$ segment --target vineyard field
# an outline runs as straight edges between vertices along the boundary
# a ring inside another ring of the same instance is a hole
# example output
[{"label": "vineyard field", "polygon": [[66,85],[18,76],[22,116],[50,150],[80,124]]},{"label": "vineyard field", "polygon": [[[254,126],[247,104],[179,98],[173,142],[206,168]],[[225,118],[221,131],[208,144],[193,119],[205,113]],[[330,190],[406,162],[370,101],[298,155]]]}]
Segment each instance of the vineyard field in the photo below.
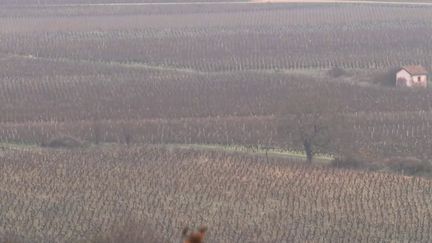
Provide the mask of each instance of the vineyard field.
[{"label": "vineyard field", "polygon": [[[412,52],[413,48],[418,50],[415,62],[424,55],[424,65],[430,61],[428,36],[418,39],[418,34],[407,34],[401,38],[394,36],[401,31],[428,31],[431,12],[429,8],[409,7],[410,11],[417,11],[415,16],[407,15],[404,6],[296,5],[277,5],[269,5],[201,6],[167,6],[109,7],[101,9],[96,7],[32,8],[11,8],[0,10],[1,33],[0,52],[0,112],[0,138],[2,142],[42,144],[57,136],[72,136],[85,141],[120,142],[132,133],[134,142],[147,143],[179,143],[230,144],[283,147],[302,149],[292,141],[292,134],[282,140],[278,134],[277,116],[296,107],[311,97],[322,97],[334,104],[343,104],[339,111],[348,116],[355,138],[349,142],[359,149],[377,157],[400,156],[412,156],[426,159],[430,157],[430,108],[432,101],[429,91],[384,89],[369,85],[364,87],[336,81],[323,72],[317,77],[295,74],[300,70],[324,70],[335,65],[375,72],[397,65],[399,57],[409,61],[403,51]],[[383,65],[371,62],[373,56],[387,59]],[[356,51],[362,52],[368,64],[362,60]],[[295,61],[295,54],[302,58],[301,62]],[[349,61],[346,52],[353,56]],[[194,21],[195,17],[206,21]]]},{"label": "vineyard field", "polygon": [[105,232],[127,215],[132,215],[135,220],[144,221],[162,238],[170,242],[176,242],[180,236],[181,227],[186,225],[197,226],[205,223],[211,231],[207,242],[299,242],[305,240],[318,243],[323,239],[334,241],[367,242],[412,240],[418,242],[431,242],[431,181],[425,179],[405,177],[396,175],[305,166],[298,163],[275,159],[265,162],[257,158],[233,154],[187,150],[168,151],[154,147],[116,147],[85,150],[55,151],[45,150],[33,151],[17,150],[2,153],[0,203],[2,209],[0,231],[18,235],[23,242],[46,241],[65,242],[87,241],[99,232]]},{"label": "vineyard field", "polygon": [[[17,62],[10,69],[2,67],[4,76],[0,85],[1,116],[0,134],[1,142],[41,144],[60,136],[71,136],[84,141],[91,141],[124,143],[126,138],[137,143],[170,143],[235,144],[249,146],[266,146],[302,149],[291,140],[292,134],[282,139],[278,132],[278,117],[288,110],[294,109],[313,97],[323,97],[330,105],[321,107],[329,110],[332,104],[343,104],[338,112],[350,118],[346,120],[355,136],[349,142],[359,149],[379,157],[410,156],[426,159],[430,157],[431,114],[428,110],[432,102],[431,92],[427,90],[401,90],[393,88],[362,87],[341,82],[333,82],[329,76],[318,79],[300,75],[244,73],[210,75],[169,71],[122,68],[100,65],[72,65],[68,63],[53,63],[28,60],[23,63]],[[15,71],[31,63],[39,67],[28,73]],[[284,125],[293,125],[297,121],[291,120]],[[82,76],[73,76],[79,69]],[[333,153],[335,149],[331,149],[325,152]]]},{"label": "vineyard field", "polygon": [[[151,5],[105,4],[108,0],[78,0],[0,0],[0,243],[10,236],[20,242],[90,242],[98,236],[111,233],[118,224],[130,220],[146,226],[162,242],[179,242],[183,226],[198,227],[203,224],[210,230],[205,243],[227,242],[432,242],[432,139],[432,89],[411,89],[394,87],[394,70],[403,65],[420,64],[432,70],[432,6],[410,6],[401,4],[313,3],[230,4],[217,0],[206,0],[196,4],[161,4]],[[277,156],[270,151],[284,151],[286,156]],[[113,0],[109,3],[123,3],[127,0]]]},{"label": "vineyard field", "polygon": [[172,6],[107,7],[102,9],[97,7],[43,8],[34,10],[6,9],[0,11],[0,19],[2,38],[0,45],[0,53],[26,55],[54,59],[70,59],[75,61],[120,62],[133,62],[211,72],[222,72],[244,70],[264,70],[318,68],[324,69],[339,66],[347,68],[386,68],[408,63],[421,63],[430,67],[432,24],[432,7],[329,5],[277,5],[270,5]]}]

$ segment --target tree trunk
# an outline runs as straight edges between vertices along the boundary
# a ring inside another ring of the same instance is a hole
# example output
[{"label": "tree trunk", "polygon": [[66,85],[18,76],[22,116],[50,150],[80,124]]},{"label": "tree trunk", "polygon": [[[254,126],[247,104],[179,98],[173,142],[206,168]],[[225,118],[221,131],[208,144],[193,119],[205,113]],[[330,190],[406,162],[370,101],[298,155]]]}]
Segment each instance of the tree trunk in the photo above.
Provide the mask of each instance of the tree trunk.
[{"label": "tree trunk", "polygon": [[306,156],[307,161],[310,165],[312,163],[313,157],[313,152],[312,143],[308,140],[304,140],[303,145],[304,145],[304,149]]}]

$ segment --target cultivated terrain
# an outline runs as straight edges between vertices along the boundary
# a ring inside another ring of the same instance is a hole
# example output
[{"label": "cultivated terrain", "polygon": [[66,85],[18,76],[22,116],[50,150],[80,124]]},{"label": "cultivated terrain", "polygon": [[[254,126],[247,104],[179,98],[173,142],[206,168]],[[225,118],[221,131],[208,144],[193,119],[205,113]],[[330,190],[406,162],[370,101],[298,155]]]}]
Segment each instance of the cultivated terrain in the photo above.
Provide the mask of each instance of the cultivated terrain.
[{"label": "cultivated terrain", "polygon": [[394,87],[394,69],[403,65],[420,64],[432,69],[432,5],[334,3],[234,3],[154,4],[148,5],[110,4],[106,1],[21,1],[5,0],[0,5],[0,237],[11,237],[23,242],[89,242],[99,235],[109,234],[115,226],[129,220],[146,227],[161,241],[178,242],[183,227],[206,225],[209,229],[208,242],[430,242],[432,217],[431,198],[432,93],[430,89],[402,89]]}]

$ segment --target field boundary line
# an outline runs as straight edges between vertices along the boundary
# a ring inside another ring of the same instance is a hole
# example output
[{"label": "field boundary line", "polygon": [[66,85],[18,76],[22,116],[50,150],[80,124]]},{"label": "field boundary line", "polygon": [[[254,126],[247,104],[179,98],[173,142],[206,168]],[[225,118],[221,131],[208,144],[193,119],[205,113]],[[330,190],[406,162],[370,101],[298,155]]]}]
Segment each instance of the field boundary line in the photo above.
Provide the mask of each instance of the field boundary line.
[{"label": "field boundary line", "polygon": [[164,71],[168,71],[188,73],[201,74],[208,74],[208,72],[203,72],[195,69],[172,67],[174,66],[153,65],[142,62],[134,62],[108,61],[102,61],[87,59],[78,59],[63,57],[46,57],[36,56],[29,54],[28,55],[11,53],[9,57],[14,57],[27,59],[32,60],[41,60],[59,62],[64,62],[86,64],[103,65],[110,66],[125,68],[140,69],[146,69]]},{"label": "field boundary line", "polygon": [[66,4],[44,4],[18,5],[6,5],[6,7],[14,7],[18,6],[25,7],[110,7],[133,6],[157,6],[184,5],[226,5],[269,4],[346,4],[377,5],[410,6],[432,6],[432,2],[418,2],[400,1],[402,2],[394,1],[372,1],[338,0],[271,0],[253,0],[249,1],[236,1],[228,2],[230,1],[214,2],[153,2],[141,3],[137,2],[121,3],[88,3]]},{"label": "field boundary line", "polygon": [[[242,145],[205,144],[192,144],[170,143],[137,143],[132,146],[153,146],[163,148],[170,150],[177,149],[191,150],[208,151],[231,153],[239,153],[250,156],[257,156],[262,157],[288,159],[306,162],[306,155],[300,151],[271,148],[266,149],[261,147],[256,147],[252,148]],[[69,148],[58,148],[42,147],[36,144],[30,143],[8,142],[0,142],[0,156],[1,158],[1,153],[7,150],[17,151],[40,152],[45,149],[55,149],[60,150]],[[323,154],[318,154],[314,156],[314,162],[321,164],[328,164],[335,158],[331,155]],[[124,146],[124,144],[118,143],[111,143],[107,142],[95,146],[92,144],[86,147],[82,147],[82,149],[88,149],[100,147],[120,146]]]},{"label": "field boundary line", "polygon": [[[303,152],[299,151],[289,150],[282,150],[273,148],[269,148],[267,151],[265,148],[256,148],[252,149],[242,145],[232,145],[210,144],[184,144],[169,143],[165,144],[151,144],[154,145],[164,147],[168,149],[190,149],[206,151],[211,151],[233,153],[241,153],[252,156],[268,157],[275,158],[280,158],[293,159],[300,160],[306,162],[306,156]],[[330,155],[321,154],[317,154],[314,158],[314,162],[318,162],[324,164],[328,164],[335,158]]]}]

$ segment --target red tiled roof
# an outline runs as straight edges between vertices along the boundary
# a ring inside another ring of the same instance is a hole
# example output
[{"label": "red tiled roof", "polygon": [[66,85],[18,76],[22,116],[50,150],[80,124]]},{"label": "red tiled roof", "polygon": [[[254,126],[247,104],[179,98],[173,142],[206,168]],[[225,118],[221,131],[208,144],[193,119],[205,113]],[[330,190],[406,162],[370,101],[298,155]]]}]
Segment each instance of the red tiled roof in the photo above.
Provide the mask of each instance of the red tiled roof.
[{"label": "red tiled roof", "polygon": [[412,75],[423,75],[428,74],[428,72],[425,67],[424,67],[420,65],[412,65],[408,66],[405,66],[401,68],[405,70]]}]

